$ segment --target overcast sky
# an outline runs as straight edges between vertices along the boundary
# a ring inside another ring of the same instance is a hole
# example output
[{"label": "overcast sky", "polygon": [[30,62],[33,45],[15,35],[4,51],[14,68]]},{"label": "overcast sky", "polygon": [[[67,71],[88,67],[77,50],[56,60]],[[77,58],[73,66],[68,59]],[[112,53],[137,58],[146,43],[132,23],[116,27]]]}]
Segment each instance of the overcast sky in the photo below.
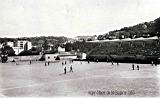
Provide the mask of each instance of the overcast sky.
[{"label": "overcast sky", "polygon": [[151,21],[159,17],[160,17],[160,0],[0,0],[0,37],[14,37],[37,36],[62,36],[73,37],[81,35],[97,35],[106,33],[112,30],[119,29],[126,26],[131,26],[143,22],[147,21]]}]

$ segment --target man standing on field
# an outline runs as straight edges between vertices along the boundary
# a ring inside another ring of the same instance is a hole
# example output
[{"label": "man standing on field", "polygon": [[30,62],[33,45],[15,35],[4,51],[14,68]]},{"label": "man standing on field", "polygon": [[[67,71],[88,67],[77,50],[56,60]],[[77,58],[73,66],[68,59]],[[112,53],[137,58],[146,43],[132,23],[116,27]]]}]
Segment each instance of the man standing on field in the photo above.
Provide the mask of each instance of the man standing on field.
[{"label": "man standing on field", "polygon": [[73,72],[73,69],[71,64],[70,68],[70,72]]}]

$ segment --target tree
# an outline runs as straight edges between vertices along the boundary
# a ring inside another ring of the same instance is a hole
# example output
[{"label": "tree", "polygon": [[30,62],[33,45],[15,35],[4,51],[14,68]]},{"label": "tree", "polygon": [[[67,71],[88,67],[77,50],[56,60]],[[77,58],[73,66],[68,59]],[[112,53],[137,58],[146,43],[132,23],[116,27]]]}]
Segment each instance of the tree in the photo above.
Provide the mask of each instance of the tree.
[{"label": "tree", "polygon": [[157,37],[160,38],[160,32],[157,32]]},{"label": "tree", "polygon": [[45,40],[42,46],[44,50],[47,50],[49,47],[47,40]]},{"label": "tree", "polygon": [[104,37],[105,39],[109,39],[109,34],[107,32]]},{"label": "tree", "polygon": [[71,43],[66,43],[65,48],[65,49],[67,52],[72,50],[73,48],[73,44]]},{"label": "tree", "polygon": [[31,50],[26,50],[22,51],[20,54],[19,52],[19,56],[23,56],[30,55],[32,54]]},{"label": "tree", "polygon": [[98,38],[98,40],[103,40],[104,38],[104,36],[103,35],[99,35]]},{"label": "tree", "polygon": [[88,41],[94,41],[90,38],[88,39],[86,40]]},{"label": "tree", "polygon": [[154,31],[159,38],[160,36],[160,18],[159,18],[155,20],[154,27]]},{"label": "tree", "polygon": [[5,45],[2,49],[2,54],[7,53],[9,57],[10,56],[14,56],[15,54],[15,52],[12,47],[11,47],[7,45]]},{"label": "tree", "polygon": [[5,63],[8,59],[8,55],[11,56],[15,55],[15,53],[12,47],[8,46],[9,45],[4,44],[1,50],[2,51],[1,56],[2,63]]},{"label": "tree", "polygon": [[159,18],[155,20],[155,25],[154,23],[155,29],[156,32],[160,32],[160,18]]},{"label": "tree", "polygon": [[37,51],[39,50],[35,47],[33,47],[29,50],[33,51]]},{"label": "tree", "polygon": [[124,39],[124,34],[123,33],[119,33],[119,39]]}]

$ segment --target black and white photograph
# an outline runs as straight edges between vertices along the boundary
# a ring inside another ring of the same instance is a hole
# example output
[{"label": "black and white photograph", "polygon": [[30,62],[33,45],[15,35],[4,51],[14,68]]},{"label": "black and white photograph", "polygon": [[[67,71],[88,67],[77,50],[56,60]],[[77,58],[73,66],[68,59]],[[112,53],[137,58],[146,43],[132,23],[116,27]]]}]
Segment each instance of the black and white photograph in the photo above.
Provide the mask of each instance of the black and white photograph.
[{"label": "black and white photograph", "polygon": [[160,97],[160,0],[0,0],[0,98],[37,98],[41,97],[48,98],[65,97],[69,98],[80,97],[104,98],[108,97],[112,98],[117,97],[125,98],[144,97]]}]

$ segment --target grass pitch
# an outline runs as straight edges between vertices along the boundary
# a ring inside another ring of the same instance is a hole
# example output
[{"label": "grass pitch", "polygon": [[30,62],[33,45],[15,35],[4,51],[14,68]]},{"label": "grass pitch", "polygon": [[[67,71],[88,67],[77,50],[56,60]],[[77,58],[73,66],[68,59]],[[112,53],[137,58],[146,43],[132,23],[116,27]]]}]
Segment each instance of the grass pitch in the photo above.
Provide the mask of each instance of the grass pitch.
[{"label": "grass pitch", "polygon": [[[159,91],[160,83],[159,85],[160,71],[160,66],[152,66],[149,64],[139,64],[141,70],[132,70],[132,64],[126,63],[121,63],[112,65],[111,63],[103,62],[95,63],[97,62],[90,62],[90,63],[83,61],[84,62],[76,61],[72,62],[74,63],[69,63],[68,60],[66,65],[62,66],[62,62],[50,63],[50,66],[45,66],[45,62],[33,61],[32,64],[29,64],[29,61],[24,61],[15,63],[17,62],[0,63],[0,96],[15,97],[31,97],[35,96],[40,97],[63,96],[90,96],[111,97],[128,96],[132,97],[134,96],[143,97],[147,96],[151,97],[155,97],[159,96]],[[70,65],[74,66],[73,67],[73,73],[70,73],[69,70]],[[68,67],[67,68],[67,74],[64,74],[64,66]]]}]

